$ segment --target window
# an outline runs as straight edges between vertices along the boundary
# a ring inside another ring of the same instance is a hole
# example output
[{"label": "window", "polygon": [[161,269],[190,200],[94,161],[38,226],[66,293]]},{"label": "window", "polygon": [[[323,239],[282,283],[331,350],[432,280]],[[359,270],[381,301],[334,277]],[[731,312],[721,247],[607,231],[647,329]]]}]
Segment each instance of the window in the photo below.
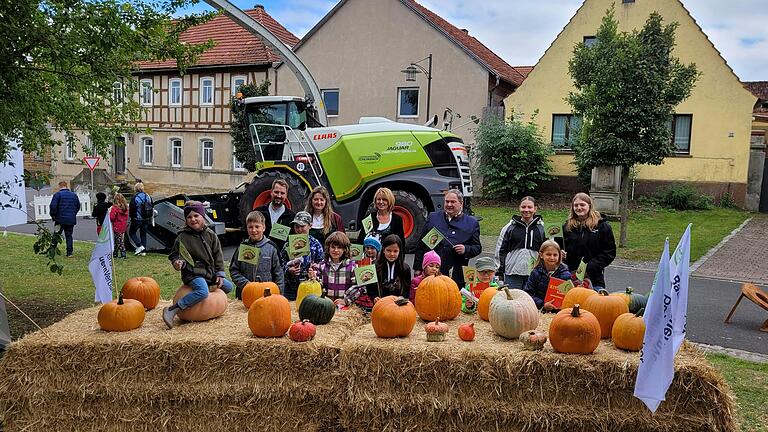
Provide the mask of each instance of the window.
[{"label": "window", "polygon": [[142,146],[142,165],[152,165],[154,157],[153,146],[153,139],[149,137],[146,137],[141,140]]},{"label": "window", "polygon": [[140,100],[142,106],[153,106],[153,98],[152,79],[142,79],[140,87]]},{"label": "window", "polygon": [[238,171],[245,171],[246,169],[243,163],[238,160],[236,156],[233,156],[233,170]]},{"label": "window", "polygon": [[240,87],[246,84],[248,79],[244,76],[234,76],[232,79],[232,83],[231,88],[233,97],[236,96],[237,92],[239,91]]},{"label": "window", "polygon": [[339,89],[329,89],[327,90],[321,90],[322,95],[326,110],[327,116],[338,116],[339,112]]},{"label": "window", "polygon": [[84,150],[87,156],[96,156],[96,151],[95,146],[93,140],[91,136],[87,136],[87,142],[86,146]]},{"label": "window", "polygon": [[672,120],[668,122],[668,126],[670,129],[672,142],[675,148],[675,152],[681,154],[690,154],[690,149],[692,118],[692,114],[674,114]]},{"label": "window", "polygon": [[213,85],[214,81],[213,78],[208,77],[206,78],[201,78],[200,85],[200,105],[213,105]]},{"label": "window", "polygon": [[634,0],[624,0],[621,2],[625,4],[628,3],[633,3],[636,1]]},{"label": "window", "polygon": [[202,169],[213,169],[213,141],[207,139],[202,141]]},{"label": "window", "polygon": [[174,137],[171,141],[171,167],[182,167],[182,140]]},{"label": "window", "polygon": [[597,42],[597,37],[595,36],[584,36],[583,38],[583,42],[586,47],[590,47],[594,46]]},{"label": "window", "polygon": [[182,80],[179,78],[174,78],[169,80],[169,106],[182,106]]},{"label": "window", "polygon": [[572,149],[574,144],[578,138],[579,132],[581,125],[581,117],[570,114],[553,114],[552,138],[551,139],[552,145],[557,149],[564,150],[568,150]]},{"label": "window", "polygon": [[113,95],[112,93],[113,100],[113,104],[118,105],[122,103],[123,101],[123,87],[121,82],[114,82],[112,87]]},{"label": "window", "polygon": [[75,159],[74,140],[70,137],[68,136],[64,138],[66,143],[65,146],[65,158],[66,160],[71,161]]},{"label": "window", "polygon": [[398,117],[410,118],[414,118],[418,117],[419,88],[398,88]]}]

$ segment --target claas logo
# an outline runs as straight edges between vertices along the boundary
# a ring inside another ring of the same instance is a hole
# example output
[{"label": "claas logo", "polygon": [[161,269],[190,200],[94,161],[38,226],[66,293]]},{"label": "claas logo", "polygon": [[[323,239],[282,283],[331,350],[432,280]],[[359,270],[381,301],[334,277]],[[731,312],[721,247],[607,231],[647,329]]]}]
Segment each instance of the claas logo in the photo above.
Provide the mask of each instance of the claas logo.
[{"label": "claas logo", "polygon": [[334,139],[337,138],[337,132],[332,133],[315,134],[313,137],[313,140]]}]

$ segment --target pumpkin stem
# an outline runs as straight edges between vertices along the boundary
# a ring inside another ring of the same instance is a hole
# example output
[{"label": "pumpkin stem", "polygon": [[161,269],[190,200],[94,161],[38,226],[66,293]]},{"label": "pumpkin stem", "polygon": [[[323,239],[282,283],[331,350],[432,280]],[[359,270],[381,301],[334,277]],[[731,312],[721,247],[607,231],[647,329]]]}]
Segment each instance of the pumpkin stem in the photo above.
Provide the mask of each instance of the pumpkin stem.
[{"label": "pumpkin stem", "polygon": [[256,278],[256,282],[261,283],[262,281],[261,277],[257,275]]},{"label": "pumpkin stem", "polygon": [[401,306],[405,306],[409,301],[409,300],[402,297],[399,297],[395,302],[396,305]]},{"label": "pumpkin stem", "polygon": [[271,289],[269,287],[265,287],[263,295],[263,297],[267,297],[271,295]]},{"label": "pumpkin stem", "polygon": [[598,292],[598,294],[605,296],[607,296],[609,295],[608,291],[604,289],[600,289]]},{"label": "pumpkin stem", "polygon": [[571,316],[576,318],[579,317],[580,317],[580,306],[579,304],[575,304],[572,309]]},{"label": "pumpkin stem", "polygon": [[642,317],[644,313],[645,308],[641,308],[635,315],[637,317]]},{"label": "pumpkin stem", "polygon": [[305,324],[310,322],[310,320],[306,319],[305,319],[301,321],[302,325],[307,325]]},{"label": "pumpkin stem", "polygon": [[513,300],[511,293],[506,285],[505,285],[503,289],[505,292],[508,301],[509,300]]},{"label": "pumpkin stem", "polygon": [[625,294],[632,294],[634,291],[635,290],[631,287],[627,287],[625,292],[627,293]]},{"label": "pumpkin stem", "polygon": [[124,303],[123,294],[121,290],[119,293],[118,302],[117,304],[119,305],[123,305]]}]

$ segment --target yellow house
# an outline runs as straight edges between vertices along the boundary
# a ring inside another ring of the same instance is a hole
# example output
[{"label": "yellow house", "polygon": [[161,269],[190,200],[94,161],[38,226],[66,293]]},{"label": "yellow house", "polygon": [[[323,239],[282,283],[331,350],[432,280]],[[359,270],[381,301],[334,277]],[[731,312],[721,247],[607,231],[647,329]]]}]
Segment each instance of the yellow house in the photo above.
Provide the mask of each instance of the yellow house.
[{"label": "yellow house", "polygon": [[569,148],[569,140],[580,120],[571,115],[571,109],[565,100],[569,92],[574,90],[573,82],[568,72],[568,63],[572,56],[574,47],[578,42],[592,43],[605,13],[613,4],[620,31],[630,31],[642,28],[650,14],[655,11],[661,15],[666,23],[677,22],[675,55],[684,63],[695,63],[701,73],[691,96],[677,107],[672,123],[673,139],[678,152],[659,166],[639,166],[635,185],[635,194],[652,194],[658,186],[674,183],[692,183],[701,191],[717,197],[729,192],[740,205],[744,205],[747,187],[752,111],[757,98],[744,88],[738,78],[690,14],[679,0],[586,0],[546,51],[520,87],[504,101],[508,113],[527,116],[538,110],[536,121],[541,128],[545,137],[557,150],[552,158],[557,180],[544,188],[556,190],[575,190],[580,187],[576,179],[572,153]]}]

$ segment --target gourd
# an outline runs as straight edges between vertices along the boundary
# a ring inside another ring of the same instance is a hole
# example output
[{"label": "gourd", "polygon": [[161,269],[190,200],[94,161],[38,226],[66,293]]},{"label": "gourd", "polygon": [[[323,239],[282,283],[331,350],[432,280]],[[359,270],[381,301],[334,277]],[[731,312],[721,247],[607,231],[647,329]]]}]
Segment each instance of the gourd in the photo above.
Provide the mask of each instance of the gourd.
[{"label": "gourd", "polygon": [[539,321],[539,312],[533,299],[525,292],[519,289],[509,289],[505,286],[502,291],[495,294],[491,302],[489,310],[489,320],[492,328],[496,334],[508,339],[517,339],[519,335],[525,331],[536,329]]},{"label": "gourd", "polygon": [[597,319],[592,313],[580,309],[580,305],[576,304],[571,308],[561,310],[552,320],[549,330],[549,337],[550,343],[556,352],[578,354],[590,354],[596,349],[600,342],[601,338],[601,330],[600,325]]},{"label": "gourd", "polygon": [[416,304],[416,311],[421,319],[428,321],[434,321],[439,318],[443,320],[451,320],[457,317],[461,311],[461,296],[458,286],[451,278],[441,275],[436,276],[428,276],[421,281],[416,292],[415,302]]},{"label": "gourd", "polygon": [[483,291],[479,298],[477,309],[478,314],[481,319],[485,321],[489,321],[489,312],[490,304],[492,299],[496,294],[498,292],[502,290],[502,287],[490,287],[483,290]]},{"label": "gourd", "polygon": [[461,340],[469,342],[474,340],[476,333],[474,327],[474,323],[466,323],[458,326],[458,335]]},{"label": "gourd", "polygon": [[547,334],[543,332],[539,331],[531,330],[532,331],[523,332],[519,338],[523,345],[526,350],[534,351],[543,349],[543,347],[547,340]]},{"label": "gourd", "polygon": [[257,276],[257,281],[253,282],[248,282],[243,288],[241,295],[242,301],[246,308],[249,308],[255,300],[264,296],[265,289],[269,288],[272,295],[281,294],[278,285],[273,282],[262,282],[260,277]]},{"label": "gourd", "polygon": [[615,296],[610,296],[606,290],[600,290],[597,295],[588,297],[583,306],[583,309],[587,310],[595,316],[600,324],[602,338],[610,338],[613,324],[616,319],[620,315],[629,312],[627,304],[623,298]]},{"label": "gourd", "polygon": [[152,310],[158,305],[160,298],[160,288],[158,283],[151,277],[135,277],[127,280],[124,284],[121,291],[124,299],[132,299],[140,301],[146,310]]},{"label": "gourd", "polygon": [[315,325],[321,325],[329,323],[333,317],[336,311],[336,306],[332,300],[322,293],[320,297],[314,294],[311,294],[305,297],[298,309],[299,318],[302,320],[308,320]]},{"label": "gourd", "polygon": [[415,325],[417,316],[416,311],[412,303],[403,297],[388,296],[378,300],[373,307],[371,314],[371,321],[373,329],[377,337],[384,338],[406,337],[410,335]]},{"label": "gourd", "polygon": [[567,292],[562,302],[561,309],[572,308],[576,304],[583,305],[587,298],[597,294],[596,291],[589,288],[579,287],[574,287]]},{"label": "gourd", "polygon": [[[186,309],[179,310],[177,315],[181,320],[197,322],[209,320],[223,315],[226,310],[228,302],[227,295],[220,289],[216,288],[213,292],[209,292],[207,297],[203,300]],[[192,292],[192,288],[186,285],[182,285],[177,291],[173,298],[173,303],[176,303],[187,294]]]},{"label": "gourd", "polygon": [[445,335],[449,330],[448,325],[443,322],[440,322],[438,317],[438,320],[429,323],[425,326],[425,330],[427,335],[427,341],[431,342],[435,342],[444,341]]},{"label": "gourd", "polygon": [[316,328],[314,324],[307,320],[299,320],[290,326],[288,333],[290,339],[296,342],[303,342],[308,341],[313,339],[316,334]]},{"label": "gourd", "polygon": [[291,318],[290,305],[287,299],[279,294],[272,295],[270,288],[266,288],[262,297],[255,300],[249,309],[248,314],[248,325],[254,336],[263,338],[280,337],[284,336],[291,326]]},{"label": "gourd", "polygon": [[97,320],[101,329],[107,331],[129,331],[137,328],[141,326],[145,317],[145,309],[143,304],[137,300],[131,299],[125,299],[120,292],[118,299],[103,305],[99,310],[97,316]]},{"label": "gourd", "polygon": [[322,293],[322,287],[319,281],[315,279],[308,279],[310,280],[305,280],[300,283],[297,290],[296,303],[296,309],[299,310],[303,299],[307,297],[308,295],[313,294],[319,297]]},{"label": "gourd", "polygon": [[618,317],[614,323],[612,330],[612,341],[617,348],[633,351],[638,351],[642,348],[646,326],[643,317],[644,308],[635,313],[625,313]]},{"label": "gourd", "polygon": [[634,314],[646,307],[647,302],[647,298],[645,295],[634,293],[633,287],[627,287],[624,292],[615,292],[610,294],[624,299],[627,303],[630,313]]}]

